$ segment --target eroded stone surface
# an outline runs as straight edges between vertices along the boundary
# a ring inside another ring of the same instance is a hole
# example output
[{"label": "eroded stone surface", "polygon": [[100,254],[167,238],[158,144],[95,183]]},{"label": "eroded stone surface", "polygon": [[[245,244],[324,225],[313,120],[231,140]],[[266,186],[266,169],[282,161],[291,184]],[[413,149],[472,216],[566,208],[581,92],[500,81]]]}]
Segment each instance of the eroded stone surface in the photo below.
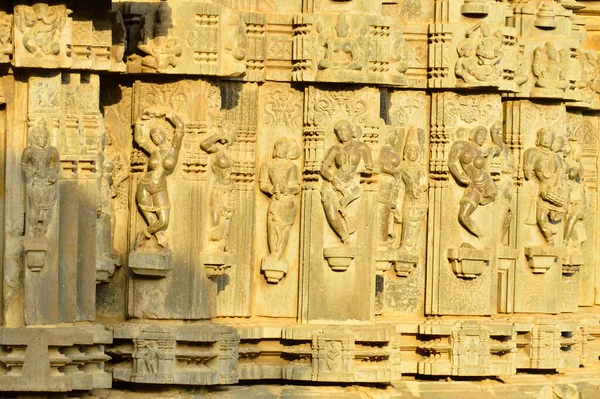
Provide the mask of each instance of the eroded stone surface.
[{"label": "eroded stone surface", "polygon": [[600,86],[597,50],[600,3],[593,1],[545,1],[321,0],[317,1],[208,0],[202,1],[135,1],[2,4],[0,11],[0,174],[2,181],[2,289],[0,339],[0,390],[26,392],[86,392],[101,397],[249,397],[546,398],[597,397],[600,353],[598,205]]}]

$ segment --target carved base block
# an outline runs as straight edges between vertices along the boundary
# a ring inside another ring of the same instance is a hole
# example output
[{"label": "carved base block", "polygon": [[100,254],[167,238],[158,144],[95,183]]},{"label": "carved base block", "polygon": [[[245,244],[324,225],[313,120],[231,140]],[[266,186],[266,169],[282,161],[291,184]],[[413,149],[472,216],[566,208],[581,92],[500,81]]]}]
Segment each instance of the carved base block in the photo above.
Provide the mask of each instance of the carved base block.
[{"label": "carved base block", "polygon": [[376,267],[376,271],[378,274],[382,274],[388,270],[389,270],[392,265],[396,263],[397,257],[397,251],[392,249],[386,250],[380,250],[377,252]]},{"label": "carved base block", "polygon": [[167,274],[173,267],[172,252],[149,253],[145,253],[137,251],[132,251],[129,256],[129,267],[137,276],[158,277],[165,277]]},{"label": "carved base block", "polygon": [[524,254],[533,273],[544,273],[554,265],[558,263],[561,256],[561,251],[555,248],[533,247],[526,247],[524,250]]},{"label": "carved base block", "polygon": [[287,274],[289,266],[286,261],[268,257],[262,258],[261,269],[263,272],[268,283],[276,284]]},{"label": "carved base block", "polygon": [[0,378],[0,390],[4,392],[8,391],[25,392],[63,392],[110,388],[112,383],[112,375],[104,370],[104,366],[111,358],[104,353],[106,344],[112,343],[112,333],[101,326],[94,325],[84,326],[63,326],[52,328],[0,328],[0,344],[3,349],[0,361],[4,371]]},{"label": "carved base block", "polygon": [[114,274],[116,265],[115,264],[115,260],[111,258],[105,258],[101,259],[96,259],[96,284],[106,282],[108,282]]},{"label": "carved base block", "polygon": [[333,247],[325,248],[323,250],[323,255],[330,267],[334,271],[346,271],[349,267],[353,260],[356,256],[356,247],[344,245],[344,246]]},{"label": "carved base block", "polygon": [[563,275],[572,275],[579,271],[580,267],[584,265],[585,261],[585,257],[581,254],[568,254],[565,259],[562,266],[562,271]]},{"label": "carved base block", "polygon": [[464,15],[476,17],[483,17],[489,14],[489,6],[486,2],[480,1],[467,1],[461,6],[461,13]]},{"label": "carved base block", "polygon": [[236,262],[236,256],[232,254],[221,251],[216,251],[214,252],[203,252],[201,255],[201,261],[205,269],[206,275],[210,278],[217,277],[224,274],[228,268],[232,267]]},{"label": "carved base block", "polygon": [[475,278],[483,273],[485,267],[489,265],[490,255],[488,250],[479,250],[472,248],[449,248],[447,256],[452,266],[452,270],[458,277],[470,279]]},{"label": "carved base block", "polygon": [[418,255],[410,252],[401,250],[398,254],[398,258],[395,264],[395,272],[398,277],[408,277],[416,269],[419,259]]},{"label": "carved base block", "polygon": [[238,382],[238,352],[239,336],[232,327],[201,323],[183,326],[163,325],[163,326],[133,323],[126,323],[114,327],[114,338],[128,344],[116,349],[116,353],[123,353],[124,356],[114,356],[113,380],[135,383],[152,384],[199,385],[234,384]]},{"label": "carved base block", "polygon": [[23,247],[25,252],[25,261],[27,266],[30,270],[34,272],[38,272],[44,267],[46,258],[46,254],[48,249],[48,243],[46,237],[40,237],[36,238],[24,238],[22,242]]}]

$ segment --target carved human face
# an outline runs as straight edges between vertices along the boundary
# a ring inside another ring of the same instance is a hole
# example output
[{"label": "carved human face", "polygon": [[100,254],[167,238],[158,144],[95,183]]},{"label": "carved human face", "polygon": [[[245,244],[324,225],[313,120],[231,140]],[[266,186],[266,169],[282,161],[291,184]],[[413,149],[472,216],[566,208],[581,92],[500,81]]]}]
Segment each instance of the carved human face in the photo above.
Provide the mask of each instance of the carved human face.
[{"label": "carved human face", "polygon": [[404,153],[406,159],[412,162],[418,161],[417,160],[419,156],[419,146],[414,144],[410,144],[405,147]]},{"label": "carved human face", "polygon": [[287,139],[279,139],[275,144],[274,149],[274,153],[275,157],[280,159],[284,159],[288,158],[290,147],[289,143]]},{"label": "carved human face", "polygon": [[349,31],[349,26],[345,23],[341,22],[336,25],[336,32],[338,36],[339,37],[343,38],[347,36]]},{"label": "carved human face", "polygon": [[48,133],[47,129],[40,127],[37,131],[35,135],[35,144],[43,148],[46,147],[48,139]]},{"label": "carved human face", "polygon": [[166,139],[166,133],[162,128],[158,127],[155,127],[150,130],[150,137],[154,144],[158,146],[160,146],[165,143]]},{"label": "carved human face", "polygon": [[554,135],[552,131],[548,129],[541,129],[539,132],[539,146],[543,147],[544,148],[549,148],[551,147],[554,140]]},{"label": "carved human face", "polygon": [[352,137],[352,129],[350,125],[347,121],[339,121],[335,126],[334,131],[340,142],[344,143],[345,142],[349,141]]},{"label": "carved human face", "polygon": [[476,130],[473,134],[473,140],[478,146],[482,146],[483,145],[485,141],[487,136],[487,132],[485,128],[483,127],[478,127],[480,128],[476,128]]}]

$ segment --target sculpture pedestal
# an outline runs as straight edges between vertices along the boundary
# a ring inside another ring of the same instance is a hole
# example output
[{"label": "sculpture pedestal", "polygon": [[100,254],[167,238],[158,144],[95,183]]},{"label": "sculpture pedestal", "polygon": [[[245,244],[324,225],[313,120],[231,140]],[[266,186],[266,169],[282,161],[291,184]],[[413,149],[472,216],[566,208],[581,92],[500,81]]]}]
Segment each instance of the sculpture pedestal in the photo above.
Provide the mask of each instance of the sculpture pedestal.
[{"label": "sculpture pedestal", "polygon": [[236,260],[236,256],[232,254],[221,251],[215,251],[213,252],[202,252],[201,257],[201,261],[205,269],[206,275],[210,278],[217,277],[224,274],[228,268],[232,267]]},{"label": "sculpture pedestal", "polygon": [[38,272],[44,267],[46,259],[46,254],[48,250],[48,240],[44,237],[38,237],[36,238],[31,237],[22,239],[22,245],[25,252],[25,262],[30,271]]},{"label": "sculpture pedestal", "polygon": [[554,265],[558,263],[561,256],[561,252],[558,248],[535,247],[526,247],[524,250],[524,254],[533,273],[539,274],[540,273],[544,273]]},{"label": "sculpture pedestal", "polygon": [[397,261],[395,263],[395,272],[398,277],[408,277],[415,269],[417,265],[420,257],[416,254],[406,250],[400,250]]},{"label": "sculpture pedestal", "polygon": [[268,257],[263,258],[261,264],[261,269],[263,272],[268,283],[276,284],[287,274],[289,266],[285,260],[281,260],[274,258]]},{"label": "sculpture pedestal", "polygon": [[480,250],[472,248],[449,248],[447,256],[451,264],[453,271],[457,277],[472,279],[480,276],[483,272],[486,266],[488,266],[490,261],[490,250]]},{"label": "sculpture pedestal", "polygon": [[167,252],[151,253],[140,252],[136,250],[131,252],[129,256],[129,267],[133,272],[135,274],[139,276],[152,277],[165,277],[167,274],[173,267],[172,253],[169,251]]},{"label": "sculpture pedestal", "polygon": [[344,245],[343,246],[324,248],[323,251],[323,255],[330,267],[334,271],[346,271],[356,256],[356,247],[352,246]]}]

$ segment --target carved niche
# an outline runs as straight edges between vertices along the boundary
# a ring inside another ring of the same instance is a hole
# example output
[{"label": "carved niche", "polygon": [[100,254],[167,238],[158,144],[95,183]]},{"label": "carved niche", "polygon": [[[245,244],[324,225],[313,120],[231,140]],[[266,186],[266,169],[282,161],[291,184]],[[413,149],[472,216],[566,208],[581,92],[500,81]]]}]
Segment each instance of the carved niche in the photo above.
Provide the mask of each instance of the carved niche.
[{"label": "carved niche", "polygon": [[363,190],[360,184],[360,175],[363,169],[368,173],[372,172],[374,167],[370,149],[361,139],[362,129],[358,126],[352,126],[348,120],[340,120],[335,125],[333,130],[337,138],[338,143],[329,148],[323,161],[321,169],[321,176],[323,180],[321,191],[322,203],[326,218],[335,234],[340,238],[342,245],[324,248],[323,253],[333,271],[345,271],[350,265],[356,254],[355,244],[351,242],[351,236],[355,238],[354,234],[357,228],[357,212],[351,204],[361,198]]},{"label": "carved niche", "polygon": [[60,161],[58,149],[48,144],[49,134],[45,119],[41,118],[35,126],[30,129],[29,138],[30,142],[21,155],[21,167],[26,186],[26,213],[25,236],[22,242],[25,253],[25,262],[31,271],[40,271],[44,266],[46,253],[48,249],[48,241],[46,235],[51,222],[58,195],[58,184],[60,168]]},{"label": "carved niche", "polygon": [[5,63],[10,62],[12,58],[14,53],[13,30],[13,16],[4,12],[0,12],[0,63]]},{"label": "carved niche", "polygon": [[168,270],[172,268],[172,257],[166,232],[169,225],[171,203],[169,197],[167,178],[173,171],[177,165],[183,139],[184,127],[182,120],[172,109],[164,107],[153,107],[145,110],[138,118],[135,124],[134,138],[139,147],[149,156],[146,170],[137,182],[136,193],[136,202],[140,212],[147,224],[145,228],[137,233],[135,241],[135,250],[129,254],[129,266],[137,275],[160,276],[165,276]]},{"label": "carved niche", "polygon": [[300,156],[300,149],[293,139],[282,137],[275,142],[273,150],[273,159],[266,162],[261,166],[259,179],[261,191],[270,197],[267,219],[267,237],[270,254],[262,259],[261,268],[268,282],[273,283],[278,283],[288,271],[288,262],[284,259],[291,228],[296,218],[297,211],[296,196],[300,191],[300,174],[298,166],[292,161]]},{"label": "carved niche", "polygon": [[297,81],[326,81],[331,82],[392,83],[398,85],[406,85],[405,75],[408,68],[410,50],[397,20],[390,17],[372,15],[320,14],[299,14],[294,17],[293,27],[294,31],[294,48],[292,61],[295,65],[292,78]]},{"label": "carved niche", "polygon": [[15,30],[14,34],[15,52],[15,65],[19,67],[60,68],[70,67],[72,63],[70,48],[71,42],[71,28],[72,20],[69,16],[72,12],[63,5],[56,5],[50,6],[44,3],[38,3],[31,6],[19,5],[15,7]]}]

